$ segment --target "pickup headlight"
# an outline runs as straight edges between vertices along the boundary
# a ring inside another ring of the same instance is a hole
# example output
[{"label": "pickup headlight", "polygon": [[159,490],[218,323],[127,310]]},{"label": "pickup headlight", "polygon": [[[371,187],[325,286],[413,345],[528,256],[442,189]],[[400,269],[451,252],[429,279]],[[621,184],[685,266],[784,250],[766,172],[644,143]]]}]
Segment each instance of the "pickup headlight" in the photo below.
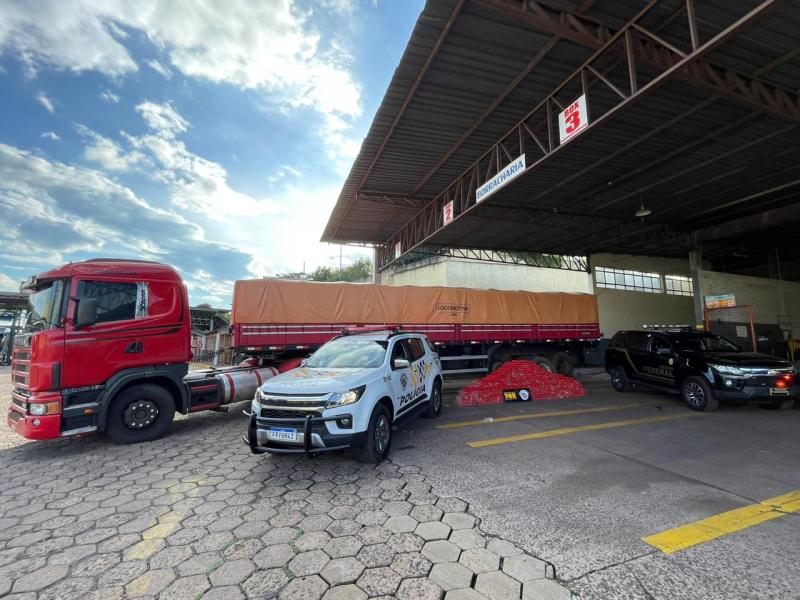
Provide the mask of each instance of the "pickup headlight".
[{"label": "pickup headlight", "polygon": [[709,364],[708,366],[713,369],[722,374],[738,376],[742,376],[746,374],[741,368],[729,365],[725,365]]},{"label": "pickup headlight", "polygon": [[366,384],[345,392],[339,392],[330,394],[326,404],[327,408],[350,405],[355,403],[359,400],[366,388]]}]

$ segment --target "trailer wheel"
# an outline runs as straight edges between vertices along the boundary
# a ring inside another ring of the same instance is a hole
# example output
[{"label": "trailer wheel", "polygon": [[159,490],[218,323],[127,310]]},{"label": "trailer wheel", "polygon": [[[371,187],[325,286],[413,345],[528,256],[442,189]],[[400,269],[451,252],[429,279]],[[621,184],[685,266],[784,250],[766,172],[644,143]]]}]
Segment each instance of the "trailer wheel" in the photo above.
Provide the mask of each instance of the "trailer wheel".
[{"label": "trailer wheel", "polygon": [[392,433],[392,421],[388,411],[382,404],[378,404],[374,409],[370,418],[369,425],[366,434],[366,438],[360,452],[359,457],[361,462],[376,464],[384,460],[388,454],[391,443]]},{"label": "trailer wheel", "polygon": [[553,361],[543,355],[537,355],[533,357],[532,361],[540,367],[545,370],[551,372],[556,372],[556,367]]},{"label": "trailer wheel", "polygon": [[551,358],[555,366],[556,373],[566,376],[572,376],[574,369],[574,363],[571,357],[567,354],[563,352],[555,352]]},{"label": "trailer wheel", "polygon": [[175,408],[174,400],[169,392],[161,386],[153,384],[138,384],[124,390],[113,399],[109,407],[106,419],[106,433],[115,443],[128,444],[137,443],[154,440],[161,436],[169,426],[174,418]]}]

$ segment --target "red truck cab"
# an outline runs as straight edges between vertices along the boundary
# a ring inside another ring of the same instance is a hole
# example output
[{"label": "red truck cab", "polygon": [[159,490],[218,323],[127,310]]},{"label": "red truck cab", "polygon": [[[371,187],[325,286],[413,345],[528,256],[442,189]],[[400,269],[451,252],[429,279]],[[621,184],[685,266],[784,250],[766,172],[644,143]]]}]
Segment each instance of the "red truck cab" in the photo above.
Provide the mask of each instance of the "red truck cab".
[{"label": "red truck cab", "polygon": [[189,307],[187,291],[178,273],[167,265],[143,261],[96,259],[67,265],[38,275],[22,286],[30,295],[30,311],[25,329],[15,340],[12,357],[12,400],[8,412],[8,426],[28,439],[47,439],[103,430],[119,441],[140,441],[157,437],[169,426],[175,411],[186,412],[191,409],[188,388],[183,382],[191,356]]}]

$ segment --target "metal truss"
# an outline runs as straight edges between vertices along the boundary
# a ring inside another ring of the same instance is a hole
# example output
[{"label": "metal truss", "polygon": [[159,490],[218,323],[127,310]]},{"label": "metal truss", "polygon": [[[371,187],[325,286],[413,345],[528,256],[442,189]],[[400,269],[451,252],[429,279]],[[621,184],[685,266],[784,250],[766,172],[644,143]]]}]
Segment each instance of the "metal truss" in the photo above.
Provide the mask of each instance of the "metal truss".
[{"label": "metal truss", "polygon": [[[678,77],[718,94],[736,98],[762,111],[771,113],[800,122],[800,99],[795,91],[784,89],[757,78],[698,59],[688,63]],[[554,10],[532,0],[510,3],[506,0],[473,0],[473,2],[522,20],[538,30],[549,32],[589,48],[599,49],[620,34],[577,13]],[[692,49],[682,50],[664,39],[657,32],[646,29],[635,22],[624,28],[624,45],[615,46],[614,50],[621,57],[624,50],[630,75],[630,93],[636,92],[636,61],[661,71],[676,65],[701,46],[693,0],[685,0],[686,24]],[[627,97],[629,93],[602,77],[600,73],[589,66],[593,73],[622,97]],[[651,2],[640,15],[648,11],[656,2]]]},{"label": "metal truss", "polygon": [[474,260],[478,261],[546,268],[585,272],[589,271],[588,259],[584,256],[571,256],[556,254],[490,250],[466,248],[456,248],[441,246],[422,246],[405,256],[402,261],[398,261],[395,266],[405,266],[432,257],[439,257]]},{"label": "metal truss", "polygon": [[[616,32],[587,20],[579,14],[554,11],[530,0],[512,3],[500,0],[472,0],[530,23],[534,27],[596,49],[595,53],[467,169],[447,188],[378,249],[378,269],[383,270],[404,254],[422,245],[442,229],[476,208],[475,191],[519,155],[532,156],[525,171],[530,171],[564,148],[556,139],[556,112],[564,109],[558,97],[564,98],[564,91],[578,85],[592,110],[592,120],[582,135],[612,119],[616,114],[672,78],[682,77],[719,93],[738,98],[765,111],[800,120],[800,104],[796,95],[753,78],[704,63],[704,57],[773,7],[779,0],[765,0],[741,18],[702,44],[698,36],[692,0],[685,0],[687,17],[685,24],[692,49],[682,50],[640,25],[641,21],[661,0],[652,0],[634,17]],[[628,83],[621,88],[607,77],[600,65],[607,58],[625,63]],[[616,101],[592,104],[591,86],[599,83],[612,89]],[[452,201],[453,220],[444,224],[443,207]],[[649,73],[642,72],[642,65],[647,65]]]}]

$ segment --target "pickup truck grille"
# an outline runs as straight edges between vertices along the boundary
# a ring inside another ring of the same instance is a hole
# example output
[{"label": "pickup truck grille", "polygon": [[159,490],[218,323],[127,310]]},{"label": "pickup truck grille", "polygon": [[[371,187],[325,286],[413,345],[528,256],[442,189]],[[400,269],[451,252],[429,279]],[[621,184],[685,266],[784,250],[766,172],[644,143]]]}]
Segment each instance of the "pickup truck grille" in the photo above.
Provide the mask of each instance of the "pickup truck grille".
[{"label": "pickup truck grille", "polygon": [[313,417],[318,417],[320,412],[316,411],[285,410],[262,408],[260,415],[261,418],[271,418],[294,419],[305,419],[307,415],[311,415]]}]

